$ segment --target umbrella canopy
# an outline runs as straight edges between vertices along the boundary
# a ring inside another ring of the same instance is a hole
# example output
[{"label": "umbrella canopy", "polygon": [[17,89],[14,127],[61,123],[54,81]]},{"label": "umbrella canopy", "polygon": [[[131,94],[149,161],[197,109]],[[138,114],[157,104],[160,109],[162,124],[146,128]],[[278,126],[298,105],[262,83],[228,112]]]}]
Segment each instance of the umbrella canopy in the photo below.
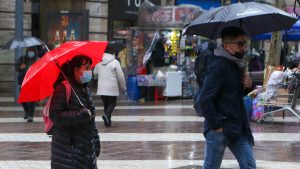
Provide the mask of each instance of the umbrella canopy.
[{"label": "umbrella canopy", "polygon": [[61,66],[67,61],[72,59],[75,55],[83,55],[87,56],[91,58],[93,62],[92,67],[101,61],[105,49],[108,43],[107,42],[87,41],[71,41],[63,44],[59,47],[47,53],[40,59],[31,66],[28,70],[26,74],[21,88],[21,92],[18,100],[20,103],[24,102],[28,102],[39,101],[51,95],[53,91],[53,85],[57,79],[60,73],[60,70],[56,64],[56,63]]},{"label": "umbrella canopy", "polygon": [[253,36],[268,32],[271,32],[288,29],[297,21],[297,18],[292,16],[286,12],[270,5],[256,2],[246,2],[244,3],[238,3],[234,4],[213,9],[204,13],[193,21],[193,22],[183,29],[184,34],[194,35],[198,35],[213,39],[219,38],[221,35],[221,31],[226,27],[234,26],[235,27],[239,27],[244,30],[247,36]]},{"label": "umbrella canopy", "polygon": [[43,41],[35,37],[27,36],[23,36],[21,37],[16,37],[8,41],[8,43],[2,48],[5,49],[10,49],[21,48],[25,48],[34,46],[43,45],[44,43]]},{"label": "umbrella canopy", "polygon": [[115,41],[109,41],[108,48],[109,46],[112,50],[113,48],[113,51],[117,54],[121,51],[126,48],[126,45],[123,43]]}]

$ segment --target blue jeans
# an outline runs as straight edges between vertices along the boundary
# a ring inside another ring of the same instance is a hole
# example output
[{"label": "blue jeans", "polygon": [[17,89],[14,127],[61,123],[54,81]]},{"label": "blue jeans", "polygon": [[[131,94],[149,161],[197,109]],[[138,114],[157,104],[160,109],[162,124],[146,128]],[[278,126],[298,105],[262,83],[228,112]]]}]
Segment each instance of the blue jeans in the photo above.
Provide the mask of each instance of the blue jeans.
[{"label": "blue jeans", "polygon": [[247,136],[242,136],[233,144],[228,144],[228,142],[223,133],[224,132],[218,132],[213,130],[209,130],[206,135],[205,154],[203,168],[201,169],[218,169],[220,168],[224,153],[226,146],[229,148],[237,160],[241,169],[256,169],[256,164],[253,153],[252,149],[252,145],[246,137]]}]

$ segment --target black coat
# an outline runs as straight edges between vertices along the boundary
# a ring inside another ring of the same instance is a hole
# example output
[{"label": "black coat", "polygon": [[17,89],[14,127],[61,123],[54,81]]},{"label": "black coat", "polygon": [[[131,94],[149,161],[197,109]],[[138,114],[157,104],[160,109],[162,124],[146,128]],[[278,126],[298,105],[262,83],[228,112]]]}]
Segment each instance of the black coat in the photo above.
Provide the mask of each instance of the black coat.
[{"label": "black coat", "polygon": [[243,75],[243,71],[237,64],[230,60],[223,57],[217,56],[208,57],[208,68],[205,77],[200,96],[200,104],[202,108],[204,114],[205,120],[205,133],[211,129],[217,129],[222,127],[225,135],[230,141],[235,141],[239,136],[243,135],[247,135],[249,140],[253,145],[253,137],[250,129],[250,125],[248,120],[248,116],[245,110],[243,100],[243,91],[244,89],[242,81]]},{"label": "black coat", "polygon": [[[87,114],[80,111],[82,108],[79,103],[73,92],[67,105],[66,92],[65,86],[61,83],[57,83],[55,87],[50,106],[50,117],[54,124],[51,148],[51,169],[97,169],[96,163],[97,157],[100,152],[100,141],[99,137],[98,132],[95,126],[95,118],[91,118]],[[86,108],[90,109],[94,114],[95,108],[94,103],[93,103],[90,90],[84,85],[82,85],[72,80],[71,83],[76,92]]]},{"label": "black coat", "polygon": [[154,65],[154,67],[163,67],[165,63],[164,58],[165,53],[163,41],[161,38],[157,43],[156,42],[155,48],[152,52],[151,56],[150,57],[150,61],[152,61]]},{"label": "black coat", "polygon": [[[17,79],[19,85],[21,86],[23,82],[24,78],[26,74],[26,73],[31,65],[37,61],[37,58],[36,57],[32,58],[27,58],[26,56],[22,56],[15,65],[16,71],[18,72]],[[23,69],[22,69],[19,67],[23,64],[24,64],[27,66]]]}]

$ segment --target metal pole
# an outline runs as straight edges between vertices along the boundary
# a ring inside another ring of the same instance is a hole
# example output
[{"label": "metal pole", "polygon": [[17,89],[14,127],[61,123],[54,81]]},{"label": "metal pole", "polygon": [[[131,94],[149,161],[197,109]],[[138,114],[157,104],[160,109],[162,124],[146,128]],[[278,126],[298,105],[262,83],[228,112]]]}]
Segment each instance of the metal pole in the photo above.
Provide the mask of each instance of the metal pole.
[{"label": "metal pole", "polygon": [[[16,9],[15,18],[15,34],[16,38],[21,38],[23,35],[23,6],[24,6],[23,2],[25,2],[22,0],[15,0],[15,11]],[[20,86],[18,85],[17,78],[17,71],[15,74],[15,101],[16,103],[19,96],[19,90]],[[22,54],[22,49],[20,48],[16,48],[15,51],[15,63],[17,63]]]}]

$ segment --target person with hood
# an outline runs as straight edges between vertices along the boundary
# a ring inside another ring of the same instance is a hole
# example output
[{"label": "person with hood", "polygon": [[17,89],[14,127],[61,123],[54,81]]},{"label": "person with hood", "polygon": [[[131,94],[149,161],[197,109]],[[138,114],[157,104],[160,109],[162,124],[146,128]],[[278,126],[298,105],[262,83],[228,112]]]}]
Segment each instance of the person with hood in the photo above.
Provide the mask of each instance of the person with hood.
[{"label": "person with hood", "polygon": [[[26,53],[26,55],[21,57],[15,66],[16,70],[18,73],[17,77],[18,83],[21,86],[25,77],[26,73],[31,65],[37,61],[37,51],[33,48],[27,48]],[[25,112],[23,118],[28,120],[26,121],[28,122],[33,122],[33,118],[35,109],[35,102],[24,102],[26,103],[22,103],[23,108]]]},{"label": "person with hood", "polygon": [[104,113],[102,117],[102,118],[104,120],[104,124],[107,128],[111,126],[111,117],[115,107],[116,106],[117,96],[119,96],[119,92],[120,88],[123,92],[126,92],[126,84],[124,75],[120,64],[118,60],[115,59],[114,51],[111,47],[107,47],[102,59],[102,62],[98,63],[95,67],[94,71],[94,75],[98,77],[98,84],[97,95],[100,95],[102,99],[104,106]]},{"label": "person with hood", "polygon": [[251,131],[247,113],[246,113],[243,101],[243,92],[245,88],[251,86],[250,82],[244,71],[244,65],[243,58],[247,43],[247,38],[244,31],[236,27],[227,27],[221,31],[222,44],[217,47],[214,51],[214,55],[208,58],[207,71],[204,80],[200,95],[200,104],[203,111],[203,115],[205,119],[204,126],[204,135],[206,139],[204,161],[203,169],[219,169],[221,164],[225,149],[227,146],[229,148],[237,160],[241,169],[256,169],[256,164],[253,152],[254,139]]},{"label": "person with hood", "polygon": [[[49,116],[54,125],[52,129],[51,154],[51,169],[97,169],[97,157],[99,156],[101,148],[99,135],[95,123],[95,106],[92,99],[91,91],[88,87],[88,83],[92,78],[92,61],[89,57],[81,55],[77,55],[68,62],[62,65],[61,69],[65,76],[61,73],[54,84],[54,91],[51,99],[49,111]],[[67,96],[67,89],[64,83],[68,83],[71,91],[70,97]]]}]

